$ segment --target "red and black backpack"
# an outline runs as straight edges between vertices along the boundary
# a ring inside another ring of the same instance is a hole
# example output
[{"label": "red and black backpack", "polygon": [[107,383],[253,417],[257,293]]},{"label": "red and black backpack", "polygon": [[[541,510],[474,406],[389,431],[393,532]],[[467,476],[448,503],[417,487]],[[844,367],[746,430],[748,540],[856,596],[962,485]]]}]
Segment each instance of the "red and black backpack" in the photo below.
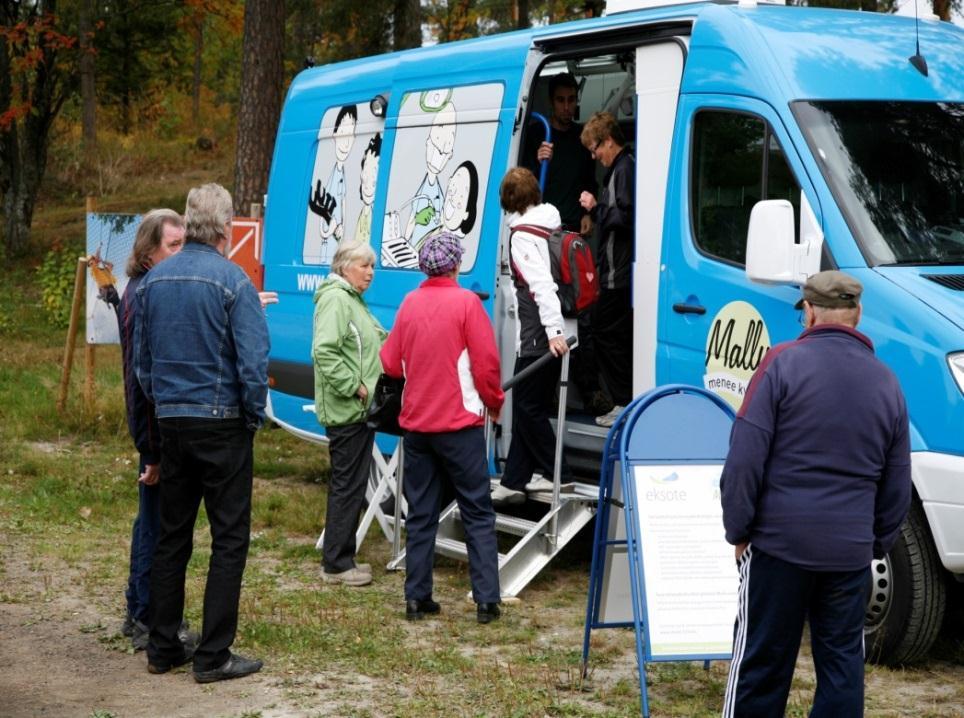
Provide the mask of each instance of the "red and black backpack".
[{"label": "red and black backpack", "polygon": [[559,228],[551,230],[547,228],[533,225],[518,225],[512,228],[511,232],[524,231],[547,240],[549,251],[551,276],[556,284],[562,313],[566,317],[575,317],[596,302],[599,296],[599,281],[594,259],[589,244],[577,233]]}]

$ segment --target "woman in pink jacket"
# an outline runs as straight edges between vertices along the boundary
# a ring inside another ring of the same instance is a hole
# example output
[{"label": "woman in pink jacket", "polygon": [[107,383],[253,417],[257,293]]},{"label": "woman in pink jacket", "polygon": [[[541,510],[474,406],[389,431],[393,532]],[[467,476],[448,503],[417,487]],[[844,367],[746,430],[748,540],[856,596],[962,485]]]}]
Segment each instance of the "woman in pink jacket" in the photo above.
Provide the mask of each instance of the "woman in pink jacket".
[{"label": "woman in pink jacket", "polygon": [[380,356],[386,375],[406,378],[399,424],[404,431],[405,495],[408,502],[406,553],[406,619],[417,620],[441,610],[432,597],[432,570],[443,476],[447,476],[453,485],[466,534],[471,582],[479,623],[487,623],[499,617],[500,590],[498,576],[498,558],[483,429],[487,414],[497,421],[504,400],[497,349],[492,325],[477,295],[459,286],[457,281],[463,249],[459,237],[446,231],[429,238],[419,252],[419,266],[429,278],[404,299]]}]

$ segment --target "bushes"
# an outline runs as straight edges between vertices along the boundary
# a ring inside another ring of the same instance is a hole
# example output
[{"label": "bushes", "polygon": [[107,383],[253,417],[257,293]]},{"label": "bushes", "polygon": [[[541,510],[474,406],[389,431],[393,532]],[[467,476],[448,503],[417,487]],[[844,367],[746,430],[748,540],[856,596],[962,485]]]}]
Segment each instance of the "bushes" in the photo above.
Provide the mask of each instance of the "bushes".
[{"label": "bushes", "polygon": [[57,327],[65,328],[69,325],[72,296],[78,257],[83,255],[83,247],[78,243],[69,243],[51,248],[45,255],[41,265],[37,268],[38,280],[41,290],[41,304],[46,320]]}]

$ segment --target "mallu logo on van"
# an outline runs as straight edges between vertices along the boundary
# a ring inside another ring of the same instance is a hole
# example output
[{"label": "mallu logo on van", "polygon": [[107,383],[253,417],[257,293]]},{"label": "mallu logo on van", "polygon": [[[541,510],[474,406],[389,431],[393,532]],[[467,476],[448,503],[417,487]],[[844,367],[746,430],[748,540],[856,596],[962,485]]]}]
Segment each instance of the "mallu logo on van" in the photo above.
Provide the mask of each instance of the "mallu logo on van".
[{"label": "mallu logo on van", "polygon": [[706,345],[704,387],[720,396],[735,409],[739,409],[751,377],[771,345],[767,328],[761,316],[754,306],[744,301],[734,301],[722,307],[711,323]]}]

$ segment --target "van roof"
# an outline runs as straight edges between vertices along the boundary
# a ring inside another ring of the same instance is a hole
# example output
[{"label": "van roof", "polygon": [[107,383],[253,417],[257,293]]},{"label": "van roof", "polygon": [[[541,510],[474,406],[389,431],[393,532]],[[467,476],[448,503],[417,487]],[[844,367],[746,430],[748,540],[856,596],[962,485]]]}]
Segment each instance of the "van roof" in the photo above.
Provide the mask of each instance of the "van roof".
[{"label": "van roof", "polygon": [[[420,48],[307,69],[295,77],[289,90],[287,110],[322,86],[333,105],[341,94],[356,98],[370,85],[373,94],[384,91],[387,84],[410,79],[428,86],[445,82],[446,68],[477,67],[494,77],[502,67],[517,72],[533,44],[550,44],[563,38],[600,36],[638,25],[681,21],[694,23],[682,91],[686,93],[713,93],[751,95],[781,103],[788,99],[891,99],[964,101],[964,30],[948,22],[920,21],[920,48],[931,70],[925,79],[907,60],[915,51],[914,18],[843,10],[769,5],[741,9],[736,3],[698,2],[628,12]],[[425,65],[438,64],[438,70],[427,74]],[[287,112],[288,120],[304,114]]]},{"label": "van roof", "polygon": [[929,77],[922,76],[907,60],[916,50],[914,19],[884,14],[818,8],[762,6],[745,10],[736,6],[710,5],[703,8],[693,31],[690,48],[692,61],[687,63],[682,92],[691,93],[751,94],[775,100],[820,99],[964,101],[964,30],[948,22],[920,21],[920,50],[929,65]]}]

